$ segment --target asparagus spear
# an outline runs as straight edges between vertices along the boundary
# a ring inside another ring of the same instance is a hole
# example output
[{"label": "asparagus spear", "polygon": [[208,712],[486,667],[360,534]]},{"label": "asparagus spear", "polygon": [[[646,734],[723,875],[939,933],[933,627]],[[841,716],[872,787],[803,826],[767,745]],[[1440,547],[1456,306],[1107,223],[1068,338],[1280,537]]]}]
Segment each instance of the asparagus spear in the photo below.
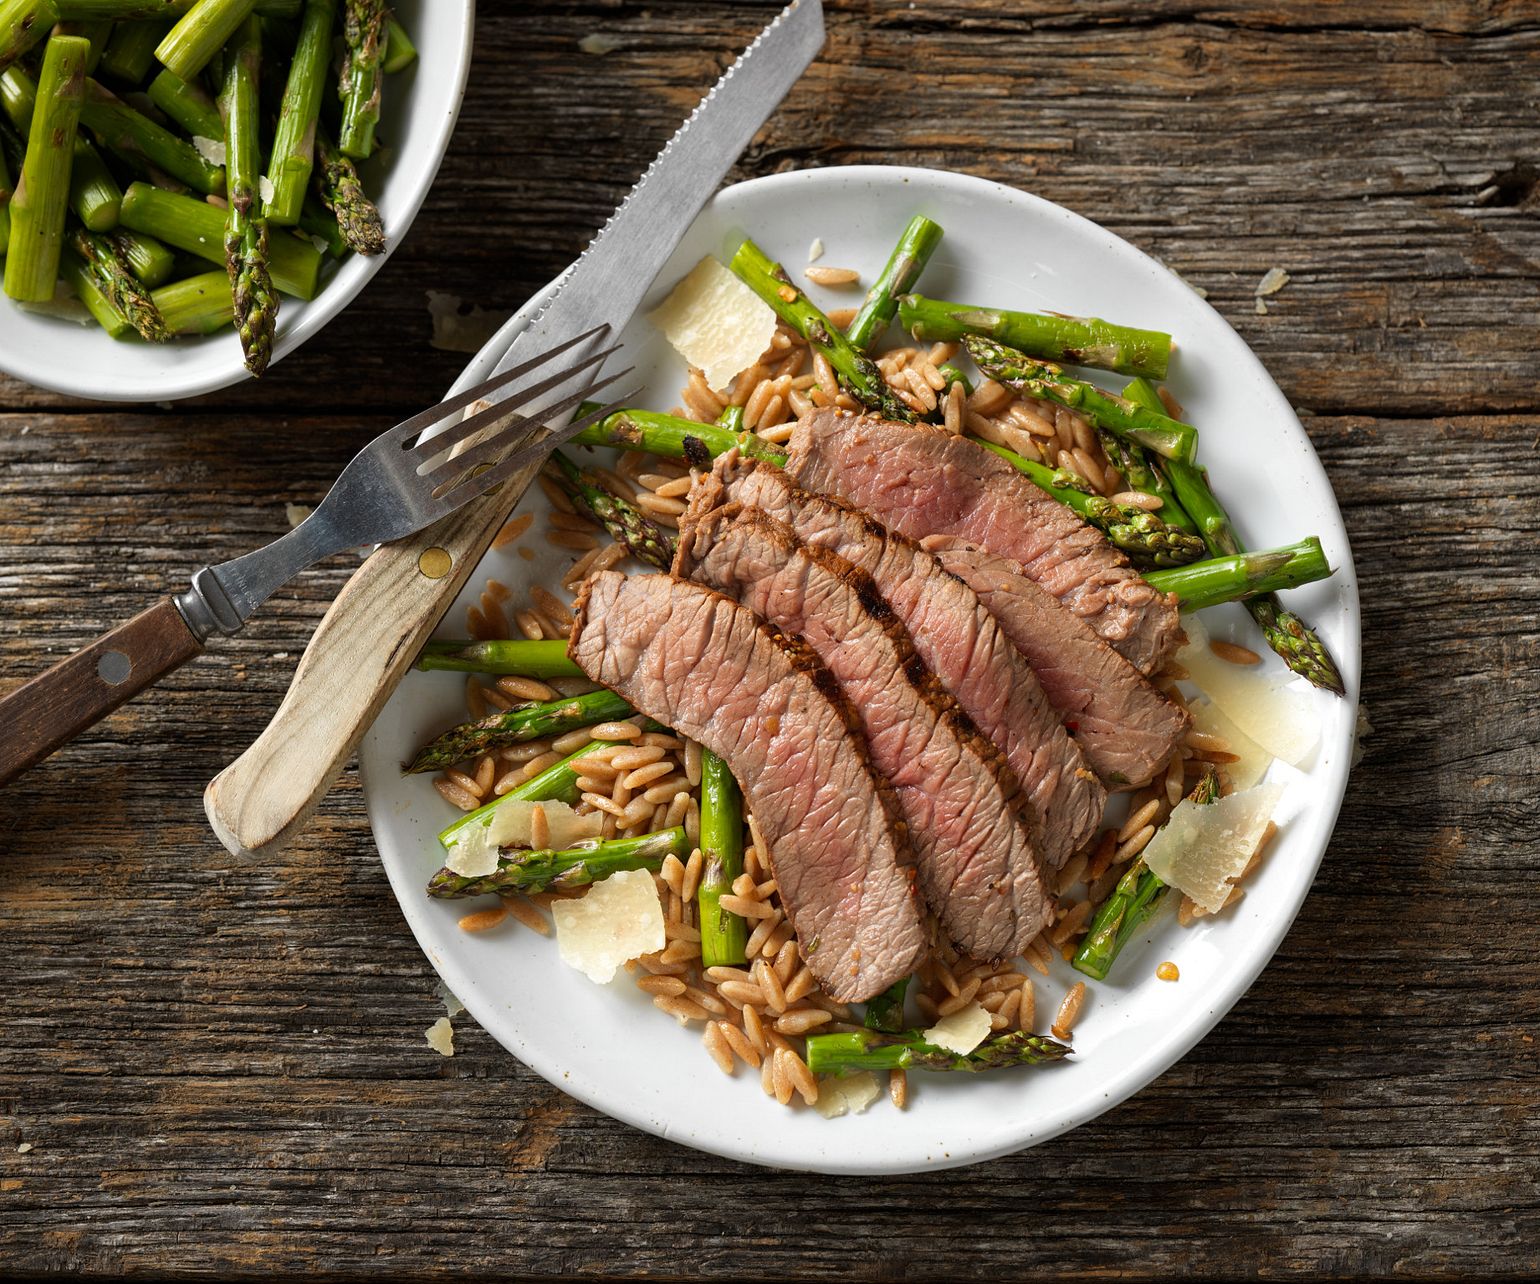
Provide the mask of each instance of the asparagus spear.
[{"label": "asparagus spear", "polygon": [[163,244],[151,237],[119,228],[105,234],[126,261],[134,275],[151,289],[167,283],[175,267],[175,255]]},{"label": "asparagus spear", "polygon": [[599,722],[629,717],[634,711],[624,699],[606,689],[582,695],[502,711],[482,719],[457,725],[420,750],[404,771],[413,774],[442,769],[495,748],[521,743],[547,735],[557,735]]},{"label": "asparagus spear", "polygon": [[211,334],[227,329],[234,319],[234,307],[228,276],[224,269],[186,278],[154,290],[150,296],[172,334]]},{"label": "asparagus spear", "polygon": [[86,75],[94,75],[100,62],[105,45],[113,25],[110,20],[76,20],[59,21],[51,35],[68,35],[82,37],[89,41],[90,48],[85,61]]},{"label": "asparagus spear", "polygon": [[418,669],[429,671],[448,671],[522,676],[542,679],[585,676],[576,664],[567,657],[565,640],[545,640],[482,641],[440,640],[428,642],[415,665]]},{"label": "asparagus spear", "polygon": [[[1073,956],[1072,967],[1098,980],[1104,980],[1118,953],[1159,909],[1170,888],[1148,868],[1141,856],[1132,864],[1094,915],[1087,933]],[[1205,806],[1218,798],[1218,774],[1210,766],[1188,796],[1190,801]]]},{"label": "asparagus spear", "polygon": [[270,360],[279,306],[268,261],[268,225],[261,213],[257,187],[260,162],[259,119],[259,77],[262,19],[249,16],[238,30],[226,53],[224,82],[220,105],[225,125],[227,179],[230,199],[224,235],[225,262],[233,290],[234,325],[239,335],[247,368],[256,376],[262,376]]},{"label": "asparagus spear", "polygon": [[44,39],[60,17],[55,0],[0,0],[0,69],[4,69]]},{"label": "asparagus spear", "polygon": [[95,80],[87,80],[85,101],[80,114],[81,121],[101,143],[137,172],[153,176],[157,170],[205,196],[225,192],[225,170],[207,162],[189,142],[175,135],[124,103]]},{"label": "asparagus spear", "polygon": [[912,1069],[974,1072],[1018,1065],[1032,1065],[1059,1060],[1071,1053],[1070,1047],[1045,1036],[1013,1032],[989,1038],[968,1054],[958,1054],[927,1042],[922,1031],[911,1030],[892,1033],[867,1030],[856,1032],[810,1035],[806,1042],[806,1061],[813,1074],[843,1074],[850,1071]]},{"label": "asparagus spear", "polygon": [[[1338,668],[1322,640],[1306,622],[1283,605],[1274,594],[1264,594],[1247,599],[1244,604],[1257,623],[1270,647],[1281,657],[1289,668],[1319,687],[1343,696],[1346,690]],[[1193,464],[1167,460],[1164,472],[1182,505],[1191,513],[1210,551],[1216,555],[1235,555],[1244,551],[1226,511],[1211,490],[1205,470]],[[1156,389],[1145,380],[1134,380],[1124,391],[1125,397],[1145,405],[1163,406]]]},{"label": "asparagus spear", "polygon": [[195,138],[221,140],[224,136],[224,129],[218,106],[213,99],[199,84],[183,81],[168,70],[162,70],[150,83],[146,91],[151,102]]},{"label": "asparagus spear", "polygon": [[129,322],[135,331],[148,341],[158,343],[169,340],[170,332],[144,285],[135,277],[127,258],[111,238],[77,227],[70,235],[69,244],[89,268],[100,291]]},{"label": "asparagus spear", "polygon": [[345,155],[358,159],[367,159],[373,152],[375,130],[379,120],[382,83],[381,60],[381,38],[385,15],[385,0],[343,0],[343,22],[344,52],[339,91],[342,101],[342,120],[338,144]]},{"label": "asparagus spear", "polygon": [[177,22],[156,48],[156,56],[162,65],[184,81],[192,81],[253,13],[256,0],[197,0]]},{"label": "asparagus spear", "polygon": [[8,245],[10,232],[10,223],[9,204],[13,194],[12,179],[4,148],[0,146],[0,252],[4,252]]},{"label": "asparagus spear", "polygon": [[[69,185],[69,205],[76,215],[91,231],[105,231],[117,225],[123,192],[95,147],[77,131],[73,146]],[[0,75],[0,106],[17,130],[24,135],[29,132],[37,91],[36,82],[19,66],[13,66]]]},{"label": "asparagus spear", "polygon": [[155,49],[169,30],[169,24],[146,21],[123,21],[115,25],[104,49],[98,67],[99,72],[131,86],[137,86],[145,79],[155,61]]},{"label": "asparagus spear", "polygon": [[974,390],[971,382],[960,368],[951,363],[945,363],[938,368],[946,382],[944,390],[949,391],[952,384],[959,383],[963,384],[964,394],[970,396]]},{"label": "asparagus spear", "polygon": [[375,255],[384,252],[385,237],[378,209],[365,193],[353,162],[339,149],[318,123],[315,138],[317,168],[314,172],[314,183],[323,203],[332,211],[350,248],[363,255]]},{"label": "asparagus spear", "polygon": [[1115,503],[1112,499],[1091,493],[1075,475],[1027,459],[1006,448],[982,439],[970,438],[986,449],[1003,458],[1041,489],[1071,508],[1089,524],[1102,531],[1113,545],[1123,551],[1141,568],[1180,566],[1195,562],[1204,555],[1205,546],[1200,538],[1169,526],[1159,515],[1136,506]]},{"label": "asparagus spear", "polygon": [[885,419],[908,423],[915,421],[915,414],[888,385],[874,362],[846,338],[789,278],[784,269],[749,239],[743,240],[729,267],[789,325],[796,329],[815,350],[823,354],[835,371],[843,388],[860,403],[882,414]]},{"label": "asparagus spear", "polygon": [[4,291],[11,298],[26,302],[45,302],[54,296],[68,203],[70,169],[85,83],[84,64],[89,42],[80,37],[60,36],[49,39],[45,49],[24,163],[9,209],[12,222],[5,265]]},{"label": "asparagus spear", "polygon": [[382,42],[381,68],[385,73],[392,74],[402,71],[417,59],[417,50],[407,31],[392,12],[387,16],[385,33]]},{"label": "asparagus spear", "polygon": [[911,219],[883,270],[870,289],[857,314],[846,331],[846,337],[855,348],[864,353],[869,351],[894,318],[899,306],[899,298],[912,288],[929,259],[941,242],[943,232],[940,226],[922,215],[916,215]]},{"label": "asparagus spear", "polygon": [[[121,211],[122,225],[223,267],[226,211],[193,198],[171,193],[141,182],[132,184],[125,193]],[[304,300],[315,297],[323,255],[311,242],[280,231],[269,237],[268,256],[273,285],[282,293]]]},{"label": "asparagus spear", "polygon": [[634,837],[601,841],[595,839],[564,850],[510,850],[499,856],[497,869],[489,875],[471,878],[457,874],[446,867],[437,872],[426,885],[429,896],[442,899],[472,897],[491,893],[505,894],[568,890],[600,881],[615,873],[636,869],[658,870],[668,856],[682,857],[688,853],[688,843],[683,826]]},{"label": "asparagus spear", "polygon": [[319,239],[324,245],[323,253],[334,259],[342,259],[349,251],[349,247],[334,215],[322,205],[319,197],[312,192],[305,197],[298,223],[300,230],[310,237]]},{"label": "asparagus spear", "polygon": [[900,1033],[904,1027],[904,1009],[905,995],[911,978],[905,977],[896,982],[881,994],[869,1001],[864,1012],[863,1023],[867,1029],[887,1033]]},{"label": "asparagus spear", "polygon": [[641,510],[606,488],[558,449],[551,455],[557,470],[557,480],[563,491],[576,503],[584,507],[602,524],[612,537],[639,558],[666,571],[673,564],[674,538],[670,531],[649,519]]},{"label": "asparagus spear", "polygon": [[[1108,457],[1132,489],[1162,499],[1160,515],[1168,524],[1190,532],[1196,532],[1197,526],[1183,508],[1168,480],[1143,447],[1123,437],[1099,430],[1100,439]],[[1164,414],[1165,408],[1152,384],[1146,379],[1136,378],[1125,387],[1123,394],[1125,398],[1152,411]]]},{"label": "asparagus spear", "polygon": [[683,459],[693,466],[707,468],[716,456],[736,446],[746,456],[784,463],[785,455],[752,434],[715,424],[705,424],[657,412],[635,409],[622,409],[585,429],[574,440],[575,444],[641,451],[666,457]]},{"label": "asparagus spear", "polygon": [[953,342],[971,335],[983,337],[1043,360],[1105,369],[1126,374],[1165,378],[1171,347],[1170,334],[1115,325],[1097,318],[1080,318],[981,308],[936,300],[909,293],[899,301],[900,326],[917,340]]},{"label": "asparagus spear", "polygon": [[742,917],[720,907],[720,897],[730,892],[734,880],[743,873],[743,813],[741,792],[727,764],[711,751],[701,749],[700,840],[703,868],[698,894],[702,965],[707,967],[740,964],[746,961],[747,927]]},{"label": "asparagus spear", "polygon": [[314,163],[316,123],[330,56],[337,0],[308,0],[285,86],[268,169],[272,193],[266,204],[266,215],[276,223],[293,225],[300,218]]},{"label": "asparagus spear", "polygon": [[134,328],[120,310],[116,308],[101,290],[92,272],[78,254],[66,246],[61,255],[59,270],[60,277],[70,286],[91,315],[112,339],[120,339],[134,332]]},{"label": "asparagus spear", "polygon": [[1035,360],[993,340],[965,334],[963,343],[982,371],[1000,383],[1030,397],[1050,401],[1084,413],[1098,428],[1129,438],[1157,454],[1190,462],[1195,455],[1197,440],[1195,428],[1104,391],[1091,384],[1066,376],[1059,366]]},{"label": "asparagus spear", "polygon": [[744,431],[743,426],[744,413],[742,405],[728,405],[723,409],[716,422],[718,426],[725,428],[734,433],[740,433]]},{"label": "asparagus spear", "polygon": [[1270,550],[1209,559],[1182,567],[1144,572],[1145,580],[1160,591],[1175,593],[1183,610],[1195,610],[1264,593],[1274,592],[1327,578],[1333,573],[1318,538],[1310,537],[1295,544]]}]

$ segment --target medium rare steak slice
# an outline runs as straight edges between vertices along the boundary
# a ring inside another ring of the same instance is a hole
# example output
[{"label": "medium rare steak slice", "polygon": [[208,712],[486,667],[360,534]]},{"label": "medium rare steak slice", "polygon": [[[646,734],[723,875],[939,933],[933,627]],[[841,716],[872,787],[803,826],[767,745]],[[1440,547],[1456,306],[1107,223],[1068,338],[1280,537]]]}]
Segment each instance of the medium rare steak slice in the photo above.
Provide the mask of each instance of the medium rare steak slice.
[{"label": "medium rare steak slice", "polygon": [[1192,719],[1095,634],[1083,619],[1064,609],[1047,591],[1021,573],[1019,564],[951,536],[931,536],[920,542],[947,570],[967,582],[1027,660],[1093,769],[1111,786],[1138,786],[1147,783],[1177,749]]},{"label": "medium rare steak slice", "polygon": [[1019,563],[1024,571],[1146,675],[1158,669],[1183,641],[1175,598],[1151,587],[1116,548],[1072,511],[1023,478],[1007,462],[971,442],[937,428],[889,423],[875,418],[827,408],[802,418],[791,439],[787,470],[802,488],[842,497],[898,531],[917,539],[936,534],[954,535]]},{"label": "medium rare steak slice", "polygon": [[866,745],[833,679],[804,647],[788,644],[745,608],[710,590],[660,574],[632,578],[606,571],[587,581],[576,605],[568,654],[591,679],[623,695],[634,707],[704,745],[729,763],[766,841],[783,904],[809,966],[828,994],[842,1001],[865,1001],[914,971],[927,947],[903,847],[890,788],[869,767]]},{"label": "medium rare steak slice", "polygon": [[689,508],[680,523],[682,532],[716,506],[729,501],[760,509],[791,527],[801,543],[827,548],[869,575],[915,643],[916,652],[982,732],[1003,751],[1007,762],[1026,790],[1038,823],[1038,853],[1055,869],[1095,830],[1104,809],[1105,792],[1046,698],[1032,670],[970,588],[915,543],[886,529],[867,514],[797,488],[783,470],[728,454],[692,489]]},{"label": "medium rare steak slice", "polygon": [[951,940],[973,957],[986,958],[1019,955],[1051,920],[1051,896],[1044,885],[1019,783],[996,747],[984,738],[916,654],[910,639],[869,576],[827,549],[798,544],[790,528],[759,511],[728,504],[692,524],[681,540],[674,571],[733,597],[780,630],[807,642],[832,672],[862,722],[875,768],[893,784],[918,861],[920,888]]}]

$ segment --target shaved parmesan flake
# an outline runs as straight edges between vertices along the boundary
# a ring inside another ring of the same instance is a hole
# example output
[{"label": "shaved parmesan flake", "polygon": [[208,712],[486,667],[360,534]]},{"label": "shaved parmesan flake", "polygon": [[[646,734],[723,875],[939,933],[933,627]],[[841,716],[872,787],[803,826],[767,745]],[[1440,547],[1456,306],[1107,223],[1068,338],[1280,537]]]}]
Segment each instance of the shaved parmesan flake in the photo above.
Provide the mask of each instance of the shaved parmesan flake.
[{"label": "shaved parmesan flake", "polygon": [[1301,766],[1315,750],[1320,738],[1320,726],[1308,692],[1283,685],[1259,667],[1234,665],[1217,657],[1209,648],[1207,631],[1193,615],[1183,618],[1183,625],[1190,641],[1178,654],[1178,662],[1186,668],[1191,680],[1238,729],[1268,753],[1292,765]]},{"label": "shaved parmesan flake", "polygon": [[17,1145],[16,1150],[16,1154],[26,1154],[31,1152],[34,1148],[34,1144],[29,1142],[23,1142]]},{"label": "shaved parmesan flake", "polygon": [[1237,756],[1237,761],[1223,764],[1223,769],[1229,779],[1232,789],[1237,792],[1249,789],[1261,780],[1274,760],[1274,756],[1261,747],[1244,732],[1212,701],[1205,698],[1192,702],[1189,707],[1197,731],[1223,739]]},{"label": "shaved parmesan flake", "polygon": [[211,165],[222,166],[226,164],[226,143],[222,140],[217,140],[199,136],[193,136],[192,143],[204,161]]},{"label": "shaved parmesan flake", "polygon": [[1254,294],[1259,297],[1273,295],[1280,291],[1290,280],[1289,274],[1283,269],[1276,267],[1272,267],[1267,272],[1256,287]]},{"label": "shaved parmesan flake", "polygon": [[881,1092],[878,1081],[870,1071],[859,1071],[843,1077],[825,1076],[819,1080],[818,1094],[814,1104],[815,1110],[827,1120],[849,1114],[862,1114]]},{"label": "shaved parmesan flake", "polygon": [[428,1044],[443,1057],[450,1057],[454,1055],[453,1030],[448,1017],[440,1017],[425,1032]]},{"label": "shaved parmesan flake", "polygon": [[1142,853],[1147,866],[1163,881],[1182,891],[1209,912],[1218,912],[1232,891],[1232,880],[1241,874],[1259,845],[1285,788],[1274,782],[1222,798],[1211,804],[1198,804],[1184,798]]},{"label": "shaved parmesan flake", "polygon": [[456,830],[448,846],[447,868],[465,877],[482,877],[495,871],[500,847],[530,848],[534,810],[537,806],[543,809],[549,831],[547,846],[553,850],[567,848],[582,840],[599,837],[602,833],[602,813],[578,815],[570,805],[559,801],[534,802],[520,799],[510,799],[487,810],[483,817]]},{"label": "shaved parmesan flake", "polygon": [[926,1041],[960,1055],[965,1055],[977,1048],[991,1031],[991,1016],[976,1000],[963,1008],[940,1019],[936,1024],[924,1031]]},{"label": "shaved parmesan flake", "polygon": [[311,514],[312,510],[309,505],[287,502],[285,506],[285,516],[291,527],[297,526],[307,519]]},{"label": "shaved parmesan flake", "polygon": [[264,206],[270,204],[274,196],[274,186],[272,182],[266,175],[259,176],[258,189],[259,196]]},{"label": "shaved parmesan flake", "polygon": [[427,298],[432,330],[430,346],[440,350],[465,353],[478,353],[508,319],[504,316],[464,302],[460,297],[446,292],[427,290]]},{"label": "shaved parmesan flake", "polygon": [[652,874],[645,870],[632,870],[615,874],[593,886],[586,895],[578,899],[558,901],[552,907],[560,958],[599,984],[609,983],[621,965],[642,955],[663,949],[666,943],[663,911]]},{"label": "shaved parmesan flake", "polygon": [[820,238],[815,238],[812,242],[809,249],[807,262],[810,264],[815,262],[824,255],[824,244]]},{"label": "shaved parmesan flake", "polygon": [[771,344],[776,325],[776,315],[754,292],[716,259],[707,255],[648,317],[689,364],[700,369],[712,390],[724,391],[733,378],[756,361]]},{"label": "shaved parmesan flake", "polygon": [[441,979],[434,990],[437,996],[444,1005],[446,1012],[446,1016],[451,1018],[465,1012],[465,1006]]},{"label": "shaved parmesan flake", "polygon": [[622,47],[622,42],[615,37],[601,33],[591,33],[582,38],[579,42],[579,47],[583,52],[597,56],[603,56]]}]

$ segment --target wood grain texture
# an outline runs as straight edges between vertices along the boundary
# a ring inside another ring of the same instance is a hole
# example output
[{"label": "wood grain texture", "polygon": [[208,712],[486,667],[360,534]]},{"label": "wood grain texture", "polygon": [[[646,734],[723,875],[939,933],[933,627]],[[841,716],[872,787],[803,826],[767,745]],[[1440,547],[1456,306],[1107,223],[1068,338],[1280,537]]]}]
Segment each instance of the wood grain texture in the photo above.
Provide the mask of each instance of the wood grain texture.
[{"label": "wood grain texture", "polygon": [[[198,802],[204,783],[268,721],[310,632],[353,565],[340,557],[279,594],[243,634],[188,667],[0,795],[0,932],[8,974],[0,1081],[0,1272],[361,1278],[469,1276],[947,1279],[1369,1275],[1458,1278],[1527,1273],[1540,1243],[1540,926],[1533,912],[1540,736],[1540,408],[1533,355],[1540,349],[1540,3],[1238,1],[1234,4],[841,0],[830,4],[831,47],[744,159],[741,175],[862,160],[944,165],[1019,184],[1101,221],[1203,285],[1301,408],[1346,510],[1365,603],[1365,703],[1374,728],[1316,887],[1276,959],[1226,1021],[1159,1082],[1091,1125],[1020,1156],[937,1176],[843,1182],[755,1170],[683,1150],[596,1115],[547,1086],[461,1019],[452,1061],[429,1052],[421,1033],[443,1011],[378,865],[351,772],[301,842],[269,864],[235,869],[207,831]],[[409,240],[352,310],[264,382],[165,411],[118,413],[0,382],[0,685],[16,681],[182,584],[200,561],[233,555],[285,529],[284,502],[312,502],[370,434],[443,393],[464,357],[428,348],[427,288],[506,314],[569,259],[771,3],[484,2],[471,89],[450,158]],[[1258,317],[1252,288],[1276,264],[1293,278]],[[602,59],[576,47],[595,30],[621,42]]]}]

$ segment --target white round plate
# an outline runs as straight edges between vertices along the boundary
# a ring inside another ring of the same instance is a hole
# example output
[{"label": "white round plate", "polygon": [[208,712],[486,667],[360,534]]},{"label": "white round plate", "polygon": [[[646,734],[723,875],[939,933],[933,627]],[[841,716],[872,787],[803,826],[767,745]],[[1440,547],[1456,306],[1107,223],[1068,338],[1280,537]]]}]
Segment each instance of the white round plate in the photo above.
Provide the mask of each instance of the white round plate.
[{"label": "white round plate", "polygon": [[[869,283],[910,215],[924,212],[945,228],[945,240],[921,280],[927,294],[975,303],[1093,315],[1172,332],[1181,344],[1170,385],[1204,435],[1202,453],[1247,542],[1259,548],[1319,534],[1338,574],[1291,596],[1341,661],[1350,698],[1313,693],[1323,741],[1311,771],[1294,774],[1281,813],[1289,818],[1243,901],[1226,914],[1183,931],[1169,911],[1121,956],[1110,983],[1090,983],[1071,1062],[975,1076],[912,1074],[910,1108],[899,1113],[882,1098],[862,1115],[826,1120],[810,1109],[784,1109],[762,1094],[754,1072],[724,1077],[700,1047],[700,1033],[665,1018],[624,976],[602,988],[560,962],[554,943],[517,926],[473,937],[457,930],[465,904],[429,900],[423,886],[441,861],[435,833],[456,815],[424,776],[403,777],[399,764],[419,745],[464,716],[462,675],[412,672],[383,711],[360,751],[368,811],[390,881],[416,937],[444,980],[484,1029],[549,1081],[599,1110],[670,1140],[747,1162],[832,1173],[898,1173],[977,1162],[1041,1142],[1096,1116],[1149,1083],[1198,1042],[1247,989],[1282,941],[1311,883],[1339,811],[1353,748],[1359,663],[1359,615],[1348,542],[1329,483],[1296,417],[1255,356],[1217,313],[1170,272],[1122,240],[1063,208],[1007,187],[958,174],[906,168],[852,167],[787,173],[728,187],[698,217],[642,307],[645,314],[707,252],[726,256],[746,231],[797,274],[815,236],[825,243],[824,265],[856,267]],[[523,561],[513,545],[489,555],[440,632],[463,636],[464,610],[491,576],[521,591],[539,574],[554,586],[569,561],[539,539],[540,521],[524,541],[538,560]],[[641,315],[625,332],[625,358],[639,367],[655,409],[674,405],[686,371]],[[1062,964],[1038,989],[1037,1010],[1043,1028],[1077,974]],[[1244,612],[1233,605],[1204,613],[1212,634],[1255,640]],[[468,369],[464,380],[484,379],[522,321],[519,315]],[[1168,958],[1180,966],[1177,984],[1155,980],[1155,965]],[[813,289],[826,308],[848,304],[853,293]],[[533,487],[524,504],[543,513],[544,499]]]},{"label": "white round plate", "polygon": [[[282,298],[272,365],[300,346],[349,305],[403,241],[439,169],[455,125],[470,68],[475,0],[401,0],[394,6],[419,51],[415,64],[388,78],[382,104],[382,153],[363,163],[361,174],[380,211],[388,241],[384,255],[351,255],[339,265],[328,261],[322,268],[322,284],[313,300]],[[207,336],[188,336],[155,346],[132,337],[114,341],[100,327],[24,308],[0,296],[0,369],[35,386],[63,394],[106,401],[168,401],[211,392],[250,378],[235,330]]]}]

